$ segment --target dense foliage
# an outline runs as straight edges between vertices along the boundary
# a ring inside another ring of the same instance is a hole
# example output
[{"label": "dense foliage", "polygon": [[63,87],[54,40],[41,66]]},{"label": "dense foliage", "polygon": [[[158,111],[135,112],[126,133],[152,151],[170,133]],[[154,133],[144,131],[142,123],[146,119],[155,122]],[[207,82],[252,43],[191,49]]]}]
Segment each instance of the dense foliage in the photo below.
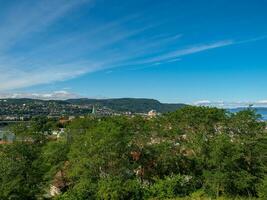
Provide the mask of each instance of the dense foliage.
[{"label": "dense foliage", "polygon": [[[103,200],[136,199],[204,199],[208,198],[251,199],[267,199],[267,175],[266,171],[267,163],[267,135],[265,131],[265,122],[260,121],[260,117],[254,111],[249,109],[233,114],[221,109],[201,107],[186,106],[174,112],[153,118],[135,117],[125,117],[121,116],[101,118],[88,117],[84,119],[74,119],[65,130],[65,134],[56,140],[49,136],[51,130],[59,127],[53,122],[38,118],[33,120],[30,124],[17,126],[13,129],[20,138],[13,143],[0,146],[0,199],[39,199],[52,198],[60,200],[68,200],[99,199]],[[53,186],[60,190],[59,194],[54,196],[49,195]]]}]

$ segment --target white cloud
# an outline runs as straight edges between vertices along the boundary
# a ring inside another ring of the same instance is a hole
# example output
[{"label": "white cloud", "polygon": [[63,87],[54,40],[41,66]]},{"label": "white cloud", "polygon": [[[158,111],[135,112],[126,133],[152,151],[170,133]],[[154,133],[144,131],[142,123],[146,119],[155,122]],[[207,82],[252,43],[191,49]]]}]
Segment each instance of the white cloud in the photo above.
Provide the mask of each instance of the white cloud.
[{"label": "white cloud", "polygon": [[[158,23],[154,24],[150,22],[140,23],[143,19],[141,15],[135,14],[122,19],[116,19],[104,22],[98,21],[93,18],[87,18],[88,27],[76,27],[71,31],[61,31],[62,27],[57,30],[57,22],[66,17],[68,13],[72,13],[80,7],[84,5],[93,9],[94,0],[63,0],[51,1],[45,0],[43,1],[19,1],[6,9],[1,15],[0,28],[0,91],[8,91],[42,84],[46,84],[71,79],[82,75],[86,73],[91,73],[100,70],[109,69],[117,67],[133,67],[140,69],[147,67],[159,67],[166,63],[180,61],[182,56],[188,55],[235,44],[234,40],[226,40],[209,43],[195,44],[185,47],[177,45],[177,41],[182,39],[183,35],[179,33],[173,33],[165,35],[160,35],[157,31],[153,31],[154,35],[143,37],[142,33],[153,28],[157,27]],[[49,31],[57,32],[50,37]],[[173,51],[168,51],[171,44]],[[132,27],[128,26],[130,24],[136,24]]]},{"label": "white cloud", "polygon": [[201,101],[197,101],[192,104],[198,105],[209,104],[212,102],[208,100],[199,100]]},{"label": "white cloud", "polygon": [[51,100],[63,100],[75,98],[81,98],[81,96],[73,93],[71,93],[67,91],[52,91],[54,92],[50,92],[44,93],[46,92],[40,93],[1,93],[0,95],[0,99],[15,98],[29,98],[34,99]]},{"label": "white cloud", "polygon": [[101,66],[101,64],[92,63],[88,62],[83,63],[74,63],[58,65],[43,67],[39,66],[35,68],[29,70],[19,69],[13,69],[6,71],[1,69],[1,64],[0,67],[0,78],[1,76],[0,85],[0,91],[8,90],[27,87],[42,84],[50,83],[56,81],[61,81],[79,76],[86,73],[98,70]]},{"label": "white cloud", "polygon": [[267,100],[251,101],[238,101],[234,102],[220,101],[215,101],[203,100],[195,102],[194,101],[193,105],[202,106],[206,106],[222,108],[234,108],[247,107],[251,106],[256,107],[267,107]]},{"label": "white cloud", "polygon": [[150,58],[150,59],[143,60],[144,63],[158,62],[161,61],[170,61],[179,59],[179,57],[194,54],[200,52],[209,50],[226,46],[233,45],[234,43],[234,41],[230,40],[224,40],[226,41],[221,41],[213,43],[206,44],[194,45],[190,47],[184,48],[169,52],[159,56]]},{"label": "white cloud", "polygon": [[266,104],[267,106],[267,100],[261,100],[256,103],[260,104]]},{"label": "white cloud", "polygon": [[0,34],[0,50],[5,50],[15,44],[19,40],[25,37],[29,36],[33,33],[37,33],[41,31],[61,18],[65,15],[70,11],[86,3],[93,3],[89,0],[85,0],[69,1],[65,0],[49,1],[46,0],[42,1],[20,1],[11,5],[8,9],[4,18],[1,19]]}]

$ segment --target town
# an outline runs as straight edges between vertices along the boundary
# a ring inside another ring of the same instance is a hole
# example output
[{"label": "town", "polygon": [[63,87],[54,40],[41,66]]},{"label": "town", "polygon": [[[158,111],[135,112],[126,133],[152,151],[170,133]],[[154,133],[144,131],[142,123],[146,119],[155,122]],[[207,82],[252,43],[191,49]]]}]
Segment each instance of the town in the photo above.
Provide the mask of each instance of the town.
[{"label": "town", "polygon": [[65,129],[66,125],[76,119],[83,119],[89,117],[96,117],[98,118],[110,116],[126,116],[128,117],[141,116],[145,118],[152,118],[162,114],[153,109],[146,112],[141,112],[121,111],[113,110],[104,105],[87,103],[85,104],[78,104],[76,99],[75,103],[70,103],[66,101],[48,101],[29,99],[2,99],[0,102],[0,144],[5,144],[13,142],[15,138],[18,140],[13,132],[11,127],[18,124],[23,123],[27,124],[37,119],[44,119],[43,124],[48,122],[54,125],[49,128],[49,132],[45,133],[51,138],[57,139],[58,138],[65,134]]},{"label": "town", "polygon": [[41,116],[45,116],[49,118],[61,119],[62,118],[66,119],[67,118],[71,119],[77,117],[84,117],[91,114],[99,116],[128,115],[126,116],[137,115],[155,115],[154,110],[160,113],[164,113],[169,111],[173,111],[185,105],[183,104],[163,104],[155,100],[149,99],[106,99],[102,100],[96,99],[78,99],[61,101],[57,100],[50,100],[48,101],[36,99],[0,99],[0,121],[29,121],[32,117]]}]

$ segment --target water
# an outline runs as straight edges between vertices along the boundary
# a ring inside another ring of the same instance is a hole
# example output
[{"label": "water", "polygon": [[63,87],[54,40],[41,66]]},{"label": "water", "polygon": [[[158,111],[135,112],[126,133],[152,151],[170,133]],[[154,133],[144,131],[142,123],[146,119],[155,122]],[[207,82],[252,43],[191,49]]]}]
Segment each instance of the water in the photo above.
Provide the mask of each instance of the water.
[{"label": "water", "polygon": [[264,121],[267,121],[267,114],[262,114],[262,117]]},{"label": "water", "polygon": [[6,126],[0,126],[0,140],[4,140],[3,139],[10,142],[11,140],[12,142],[15,138],[15,135],[9,131],[8,131]]},{"label": "water", "polygon": [[[262,116],[262,120],[267,121],[267,108],[255,108],[256,112]],[[233,113],[241,111],[245,109],[248,109],[246,108],[237,108],[233,109],[229,109],[230,112],[235,112]]]}]

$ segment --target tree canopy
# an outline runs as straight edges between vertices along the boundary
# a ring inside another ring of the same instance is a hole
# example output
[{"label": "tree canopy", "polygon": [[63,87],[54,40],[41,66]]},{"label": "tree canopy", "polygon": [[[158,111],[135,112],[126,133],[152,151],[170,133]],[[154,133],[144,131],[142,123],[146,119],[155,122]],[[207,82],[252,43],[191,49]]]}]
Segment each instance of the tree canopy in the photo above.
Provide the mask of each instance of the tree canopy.
[{"label": "tree canopy", "polygon": [[[128,199],[187,199],[198,199],[226,197],[231,198],[267,198],[267,175],[266,171],[267,157],[267,136],[265,128],[266,125],[254,111],[250,109],[236,113],[230,113],[222,109],[202,107],[186,106],[176,111],[152,118],[115,116],[107,117],[88,117],[84,119],[74,119],[65,129],[65,134],[56,140],[50,138],[51,130],[57,128],[57,122],[42,118],[34,119],[31,123],[13,127],[17,135],[32,140],[16,140],[13,144],[0,145],[0,199],[43,199],[47,198],[64,200],[79,199],[101,199],[105,200]],[[52,195],[50,191],[53,187],[59,190],[56,195]]]}]

